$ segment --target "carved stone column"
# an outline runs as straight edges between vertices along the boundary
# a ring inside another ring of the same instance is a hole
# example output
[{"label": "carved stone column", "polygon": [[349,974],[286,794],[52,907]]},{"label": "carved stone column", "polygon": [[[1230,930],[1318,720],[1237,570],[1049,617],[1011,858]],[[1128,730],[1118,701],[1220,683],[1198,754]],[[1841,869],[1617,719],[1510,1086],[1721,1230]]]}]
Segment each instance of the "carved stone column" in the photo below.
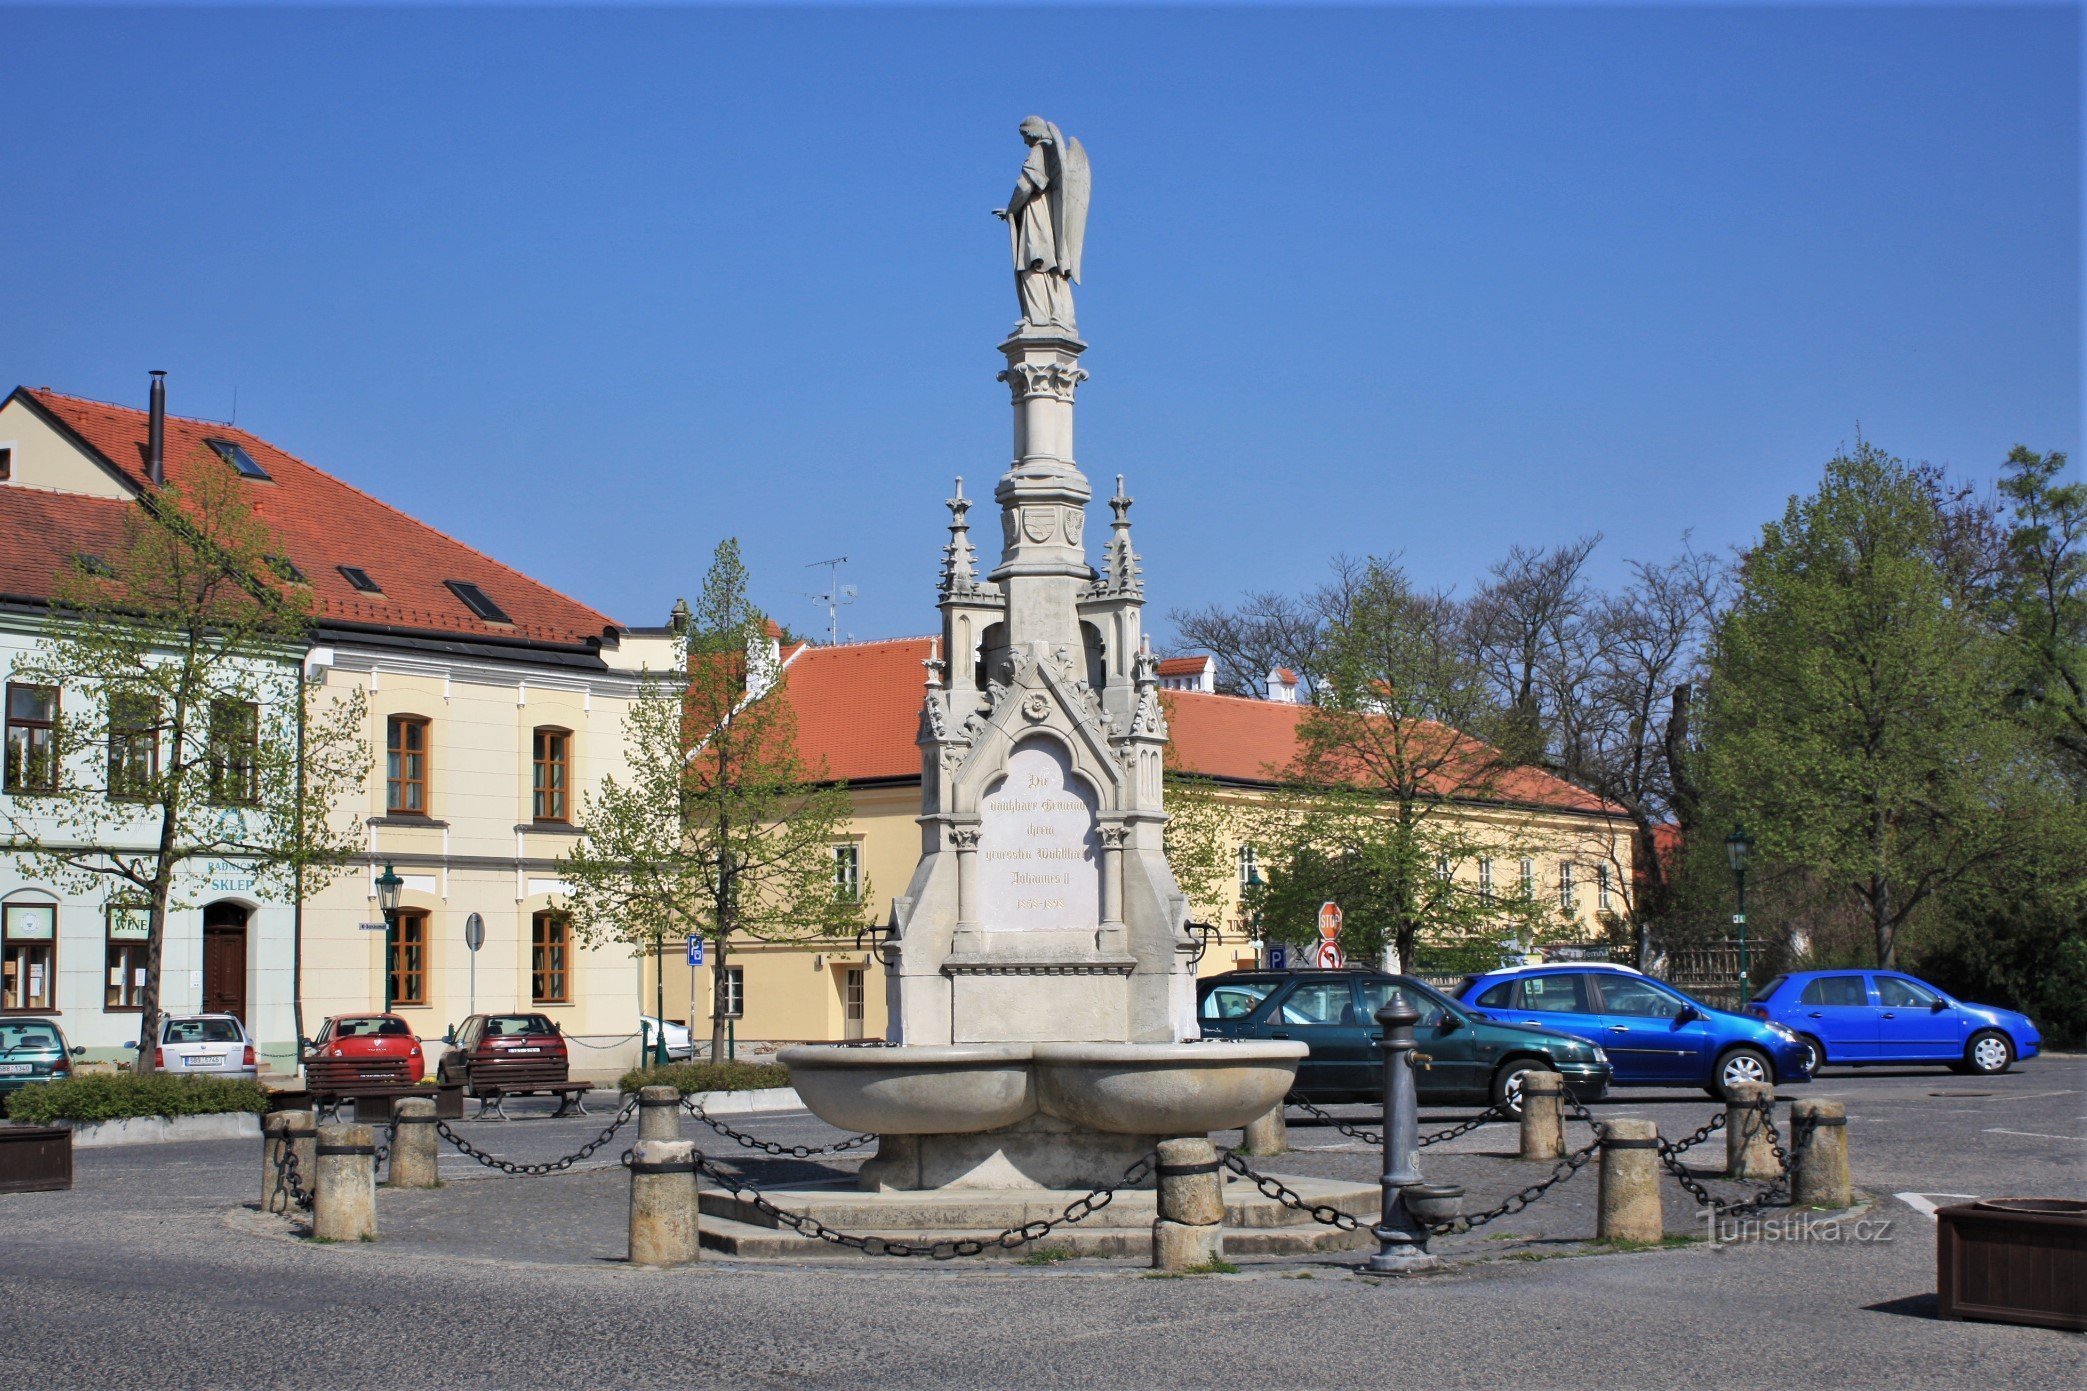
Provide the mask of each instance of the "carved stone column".
[{"label": "carved stone column", "polygon": [[977,854],[981,832],[977,825],[951,827],[949,833],[950,841],[957,855],[958,909],[955,928],[958,933],[975,933],[979,927],[976,917],[980,904],[977,876]]},{"label": "carved stone column", "polygon": [[1102,869],[1100,889],[1100,918],[1104,930],[1122,927],[1123,881],[1123,851],[1128,835],[1127,828],[1121,825],[1102,825],[1098,832],[1102,847]]}]

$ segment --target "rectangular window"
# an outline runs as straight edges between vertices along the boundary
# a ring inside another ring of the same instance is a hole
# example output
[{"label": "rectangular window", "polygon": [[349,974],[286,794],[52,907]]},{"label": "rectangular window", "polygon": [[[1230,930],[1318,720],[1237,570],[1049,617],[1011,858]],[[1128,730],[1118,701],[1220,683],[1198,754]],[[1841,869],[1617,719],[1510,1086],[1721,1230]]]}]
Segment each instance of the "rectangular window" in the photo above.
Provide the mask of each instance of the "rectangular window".
[{"label": "rectangular window", "polygon": [[841,973],[844,1032],[844,1039],[855,1040],[862,1039],[865,1014],[865,967],[847,967]]},{"label": "rectangular window", "polygon": [[258,802],[258,707],[248,702],[221,700],[212,703],[209,715],[209,779],[213,802],[220,805],[251,806]]},{"label": "rectangular window", "polygon": [[1445,883],[1451,882],[1453,876],[1453,868],[1450,856],[1442,853],[1438,858],[1436,867],[1438,880]]},{"label": "rectangular window", "polygon": [[486,621],[507,624],[513,621],[479,586],[471,583],[447,579],[444,584],[457,596],[474,615]]},{"label": "rectangular window", "polygon": [[532,915],[532,1002],[538,1004],[570,1003],[570,964],[571,926],[569,914],[548,910]]},{"label": "rectangular window", "polygon": [[1609,866],[1605,864],[1596,868],[1597,906],[1600,911],[1607,912],[1611,910],[1611,879]]},{"label": "rectangular window", "polygon": [[1239,886],[1242,893],[1254,886],[1259,878],[1257,850],[1251,843],[1238,846],[1237,857]]},{"label": "rectangular window", "polygon": [[834,887],[836,897],[847,902],[859,901],[861,894],[860,846],[854,842],[832,846],[834,865]]},{"label": "rectangular window", "polygon": [[11,479],[12,460],[12,446],[0,446],[0,481],[5,481]]},{"label": "rectangular window", "polygon": [[10,793],[46,793],[58,790],[58,759],[57,754],[59,699],[56,687],[9,684],[7,688],[5,773],[5,790]]},{"label": "rectangular window", "polygon": [[396,912],[395,944],[389,965],[391,998],[394,1004],[419,1006],[427,1003],[426,951],[428,914],[425,910],[401,909]]},{"label": "rectangular window", "polygon": [[104,991],[104,1010],[112,1012],[141,1010],[146,975],[149,931],[149,908],[136,905],[111,904],[107,911]]},{"label": "rectangular window", "polygon": [[401,715],[390,717],[387,723],[387,810],[389,814],[426,815],[428,811],[428,762],[430,723],[425,717]]},{"label": "rectangular window", "polygon": [[366,570],[360,567],[341,565],[336,567],[339,572],[355,590],[362,593],[381,594],[382,590]]},{"label": "rectangular window", "polygon": [[113,694],[109,699],[108,794],[113,801],[146,801],[152,797],[159,776],[158,703],[149,697],[132,694]]},{"label": "rectangular window", "polygon": [[249,479],[268,480],[270,476],[252,457],[244,446],[234,441],[216,438],[206,438],[205,444],[240,475]]},{"label": "rectangular window", "polygon": [[570,733],[561,729],[537,728],[533,736],[532,813],[535,821],[563,823],[570,820],[569,798],[570,770]]},{"label": "rectangular window", "polygon": [[1519,892],[1522,899],[1531,901],[1534,897],[1534,862],[1532,858],[1524,857],[1519,861]]},{"label": "rectangular window", "polygon": [[1478,862],[1478,874],[1479,892],[1482,899],[1490,900],[1494,895],[1493,863],[1490,858],[1481,858]]},{"label": "rectangular window", "polygon": [[725,966],[722,971],[718,983],[719,994],[718,1005],[718,1016],[730,1019],[742,1018],[744,1001],[743,982],[743,968],[738,966]]},{"label": "rectangular window", "polygon": [[1576,907],[1575,880],[1575,865],[1568,861],[1560,861],[1558,874],[1559,906],[1562,911],[1572,912]]},{"label": "rectangular window", "polygon": [[10,904],[0,910],[0,1011],[50,1011],[54,1008],[55,986],[56,905],[52,904]]}]

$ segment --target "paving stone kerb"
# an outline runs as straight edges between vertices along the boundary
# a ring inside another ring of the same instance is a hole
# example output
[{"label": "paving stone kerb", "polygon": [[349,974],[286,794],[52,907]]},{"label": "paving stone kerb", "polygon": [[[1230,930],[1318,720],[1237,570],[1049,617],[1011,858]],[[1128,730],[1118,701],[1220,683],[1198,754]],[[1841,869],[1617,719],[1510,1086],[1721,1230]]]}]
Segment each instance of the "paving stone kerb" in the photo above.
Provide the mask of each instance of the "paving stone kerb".
[{"label": "paving stone kerb", "polygon": [[1522,1112],[1520,1126],[1520,1159],[1527,1161],[1554,1161],[1565,1153],[1563,1110],[1564,1077],[1554,1072],[1536,1071],[1524,1074],[1522,1081]]},{"label": "paving stone kerb", "polygon": [[1597,1240],[1656,1242],[1664,1235],[1656,1122],[1642,1119],[1617,1119],[1602,1123],[1599,1162]]},{"label": "paving stone kerb", "polygon": [[393,1102],[393,1135],[388,1163],[387,1186],[396,1190],[438,1187],[438,1137],[435,1126],[435,1101],[430,1098],[400,1098]]},{"label": "paving stone kerb", "polygon": [[1780,1171],[1769,1132],[1768,1118],[1763,1108],[1773,1100],[1773,1087],[1760,1083],[1737,1083],[1728,1088],[1725,1131],[1727,1142],[1726,1177],[1748,1180],[1768,1180],[1778,1177]]},{"label": "paving stone kerb", "polygon": [[1825,1098],[1808,1098],[1796,1101],[1792,1106],[1791,1199],[1793,1206],[1829,1209],[1847,1208],[1852,1202],[1847,1143],[1845,1103]]},{"label": "paving stone kerb", "polygon": [[1215,1147],[1206,1137],[1184,1137],[1160,1141],[1158,1148],[1156,1211],[1153,1233],[1153,1267],[1167,1272],[1207,1265],[1223,1257],[1225,1208],[1221,1166]]},{"label": "paving stone kerb", "polygon": [[682,1102],[679,1090],[671,1086],[646,1086],[639,1090],[638,1139],[642,1141],[672,1141],[681,1139],[680,1115]]},{"label": "paving stone kerb", "polygon": [[312,1234],[317,1239],[332,1241],[374,1240],[376,1236],[375,1128],[365,1125],[329,1125],[319,1127],[316,1149]]},{"label": "paving stone kerb", "polygon": [[641,1140],[633,1147],[631,1163],[628,1256],[632,1266],[667,1267],[690,1264],[698,1259],[700,1246],[694,1142],[675,1140]]},{"label": "paving stone kerb", "polygon": [[263,1142],[262,1211],[287,1214],[293,1206],[287,1187],[289,1177],[283,1155],[287,1146],[294,1155],[301,1183],[308,1193],[315,1179],[316,1117],[309,1111],[270,1112],[263,1120]]}]

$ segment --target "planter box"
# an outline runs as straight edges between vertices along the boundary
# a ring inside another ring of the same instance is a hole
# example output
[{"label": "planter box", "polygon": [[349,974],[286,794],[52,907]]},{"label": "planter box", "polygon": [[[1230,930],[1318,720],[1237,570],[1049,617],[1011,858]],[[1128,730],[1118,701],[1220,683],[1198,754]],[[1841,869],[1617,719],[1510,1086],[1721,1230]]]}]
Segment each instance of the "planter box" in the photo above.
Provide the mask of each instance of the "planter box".
[{"label": "planter box", "polygon": [[2087,1200],[2014,1198],[1945,1207],[1937,1211],[1938,1268],[1937,1273],[1938,1315],[1947,1319],[1979,1319],[2087,1332]]},{"label": "planter box", "polygon": [[56,1126],[0,1125],[0,1192],[63,1191],[72,1188],[72,1157],[73,1135],[70,1129]]},{"label": "planter box", "polygon": [[74,1145],[80,1148],[228,1139],[259,1138],[261,1118],[247,1111],[170,1117],[134,1117],[95,1122],[62,1122],[71,1128]]}]

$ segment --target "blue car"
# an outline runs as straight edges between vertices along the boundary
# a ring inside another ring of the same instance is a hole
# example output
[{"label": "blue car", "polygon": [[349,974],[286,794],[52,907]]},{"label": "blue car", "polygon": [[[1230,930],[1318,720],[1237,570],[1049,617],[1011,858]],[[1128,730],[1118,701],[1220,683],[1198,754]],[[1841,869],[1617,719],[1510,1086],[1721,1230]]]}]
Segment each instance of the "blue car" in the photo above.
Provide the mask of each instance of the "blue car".
[{"label": "blue car", "polygon": [[2040,1050],[2040,1032],[2026,1016],[2010,1010],[1961,1002],[1931,984],[1895,971],[1845,969],[1797,972],[1776,977],[1755,993],[1747,1012],[1795,1032],[1811,1055],[1811,1066],[1922,1063],[1946,1064],[1957,1070],[1989,1075],[2006,1072],[2016,1060],[2035,1057]]},{"label": "blue car", "polygon": [[1713,1008],[1663,983],[1624,966],[1579,963],[1503,970],[1465,979],[1458,998],[1490,1019],[1567,1033],[1601,1045],[1612,1065],[1612,1086],[1700,1086],[1722,1100],[1735,1083],[1779,1084],[1809,1081],[1808,1050],[1796,1033],[1779,1024]]}]

